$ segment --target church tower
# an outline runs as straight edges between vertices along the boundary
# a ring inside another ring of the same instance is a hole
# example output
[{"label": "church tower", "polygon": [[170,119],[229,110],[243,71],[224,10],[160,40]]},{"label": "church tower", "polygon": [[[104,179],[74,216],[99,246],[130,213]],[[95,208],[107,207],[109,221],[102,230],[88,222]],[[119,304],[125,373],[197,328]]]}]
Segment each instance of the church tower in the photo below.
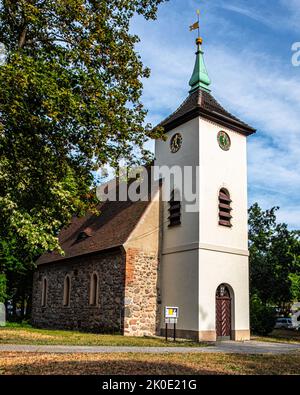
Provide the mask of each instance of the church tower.
[{"label": "church tower", "polygon": [[[179,306],[179,317],[177,325],[178,337],[192,338],[197,340],[212,341],[219,339],[246,340],[250,338],[249,321],[249,281],[247,203],[247,137],[256,132],[254,129],[231,114],[220,105],[213,96],[210,89],[211,83],[205,64],[201,37],[196,40],[197,49],[195,66],[190,82],[190,90],[187,98],[177,110],[161,123],[165,131],[167,141],[157,140],[155,150],[155,165],[181,170],[183,177],[182,187],[180,190],[178,180],[172,183],[170,199],[162,199],[162,230],[160,276],[160,285],[162,310],[167,306]],[[192,191],[196,197],[192,204],[190,197]],[[164,330],[164,316],[161,320],[161,329]]]}]

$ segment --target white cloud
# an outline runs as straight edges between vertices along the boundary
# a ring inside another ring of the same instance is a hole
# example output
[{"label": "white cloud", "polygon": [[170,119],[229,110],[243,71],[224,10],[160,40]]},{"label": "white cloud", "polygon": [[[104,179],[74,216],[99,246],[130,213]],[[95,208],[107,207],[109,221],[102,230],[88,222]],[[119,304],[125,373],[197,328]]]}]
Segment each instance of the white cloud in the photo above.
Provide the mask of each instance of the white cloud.
[{"label": "white cloud", "polygon": [[220,5],[223,9],[237,13],[241,15],[246,16],[256,21],[264,24],[270,27],[275,27],[275,23],[268,17],[264,15],[256,13],[255,11],[249,9],[249,4],[247,9],[239,6],[228,4],[227,2]]},{"label": "white cloud", "polygon": [[288,19],[287,17],[286,20],[284,20],[282,25],[283,29],[289,28],[294,30],[296,31],[300,31],[300,26],[299,22],[300,18],[300,0],[280,0],[280,2],[284,9],[285,9],[289,11]]},{"label": "white cloud", "polygon": [[245,16],[266,26],[274,30],[289,31],[299,31],[300,27],[299,23],[300,17],[300,0],[280,0],[273,5],[269,0],[261,0],[258,2],[254,2],[250,3],[249,1],[237,0],[233,3],[229,4],[226,0],[217,1],[218,6],[225,10]]},{"label": "white cloud", "polygon": [[276,139],[278,143],[284,140],[285,144],[280,148],[285,148],[292,138],[296,137],[300,137],[300,95],[298,78],[289,77],[279,66],[273,64],[272,58],[260,57],[247,51],[238,54],[232,49],[221,47],[212,47],[208,49],[209,68],[214,84],[214,92],[233,109],[246,118],[254,120],[264,131],[270,138]]}]

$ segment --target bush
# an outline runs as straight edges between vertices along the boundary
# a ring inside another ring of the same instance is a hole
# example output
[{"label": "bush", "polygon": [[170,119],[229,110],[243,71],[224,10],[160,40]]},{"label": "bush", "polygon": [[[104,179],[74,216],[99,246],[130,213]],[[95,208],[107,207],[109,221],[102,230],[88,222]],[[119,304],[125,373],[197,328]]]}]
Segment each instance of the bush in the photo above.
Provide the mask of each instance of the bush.
[{"label": "bush", "polygon": [[251,329],[252,333],[260,335],[267,335],[273,331],[276,321],[276,313],[275,308],[268,306],[264,305],[258,296],[255,295],[251,298],[250,303],[250,319]]}]

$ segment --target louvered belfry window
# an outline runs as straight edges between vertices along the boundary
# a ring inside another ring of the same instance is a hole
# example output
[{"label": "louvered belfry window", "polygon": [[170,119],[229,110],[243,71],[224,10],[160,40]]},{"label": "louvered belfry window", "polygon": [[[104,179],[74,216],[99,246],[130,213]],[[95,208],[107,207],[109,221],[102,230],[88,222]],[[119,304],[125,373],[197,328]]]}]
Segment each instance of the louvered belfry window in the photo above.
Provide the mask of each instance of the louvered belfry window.
[{"label": "louvered belfry window", "polygon": [[231,213],[232,209],[231,205],[232,201],[230,198],[230,194],[229,193],[226,189],[222,188],[219,193],[219,225],[220,225],[228,227],[232,227],[232,222],[231,224],[232,217]]},{"label": "louvered belfry window", "polygon": [[176,191],[172,191],[169,203],[169,218],[168,216],[169,222],[169,227],[176,226],[181,224],[181,202],[178,198],[176,201],[175,192]]}]

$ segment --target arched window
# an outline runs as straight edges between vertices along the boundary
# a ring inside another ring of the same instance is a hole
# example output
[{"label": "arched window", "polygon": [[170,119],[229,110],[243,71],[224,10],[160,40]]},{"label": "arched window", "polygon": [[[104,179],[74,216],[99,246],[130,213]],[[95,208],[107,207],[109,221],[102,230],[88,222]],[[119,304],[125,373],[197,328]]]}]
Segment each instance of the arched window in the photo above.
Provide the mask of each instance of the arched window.
[{"label": "arched window", "polygon": [[231,227],[232,225],[231,221],[232,219],[231,211],[232,211],[231,205],[232,201],[230,198],[230,194],[229,193],[226,189],[222,188],[219,193],[219,225],[225,226],[227,227]]},{"label": "arched window", "polygon": [[181,203],[180,198],[175,190],[173,190],[170,197],[169,206],[169,218],[168,216],[169,222],[169,227],[175,226],[181,224]]},{"label": "arched window", "polygon": [[46,278],[43,278],[42,283],[42,294],[41,303],[42,307],[45,307],[47,303],[48,289],[48,283]]},{"label": "arched window", "polygon": [[98,277],[97,273],[93,273],[91,277],[90,288],[90,305],[95,306],[98,304]]},{"label": "arched window", "polygon": [[220,298],[231,298],[230,292],[228,286],[224,284],[221,284],[218,288],[216,292],[216,296]]},{"label": "arched window", "polygon": [[70,276],[68,275],[66,275],[64,282],[64,295],[63,302],[64,306],[69,306],[70,304],[70,299],[71,287],[71,283]]}]

